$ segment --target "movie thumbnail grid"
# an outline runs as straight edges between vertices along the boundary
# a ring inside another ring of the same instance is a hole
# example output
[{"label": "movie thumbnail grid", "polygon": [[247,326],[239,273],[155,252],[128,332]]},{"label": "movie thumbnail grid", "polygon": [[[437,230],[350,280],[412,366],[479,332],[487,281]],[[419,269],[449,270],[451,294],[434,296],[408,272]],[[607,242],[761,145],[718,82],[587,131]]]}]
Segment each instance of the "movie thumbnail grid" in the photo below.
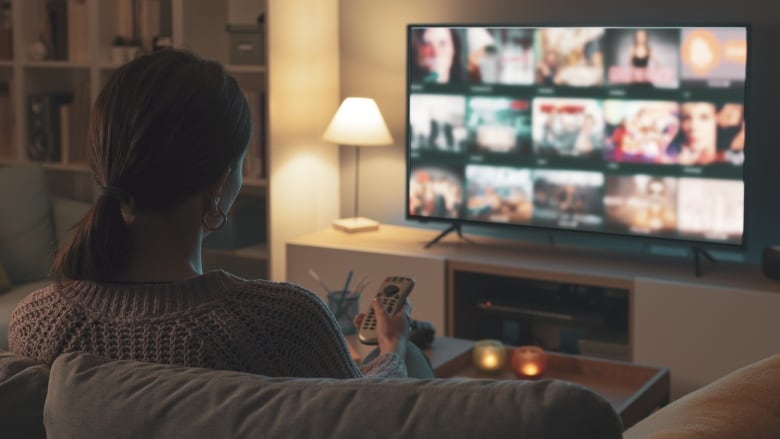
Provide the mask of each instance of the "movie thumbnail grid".
[{"label": "movie thumbnail grid", "polygon": [[506,96],[479,96],[411,94],[409,106],[409,121],[410,151],[417,152],[499,154],[512,156],[573,157],[619,163],[639,163],[696,166],[724,163],[740,166],[744,161],[745,129],[744,104],[731,102],[721,103],[705,101],[678,102],[673,101],[629,100],[539,97],[531,100]]},{"label": "movie thumbnail grid", "polygon": [[464,168],[432,166],[418,166],[411,171],[409,182],[409,215],[445,219],[460,219],[484,222],[535,225],[667,237],[681,237],[740,242],[743,230],[743,182],[735,180],[665,177],[645,175],[608,175],[598,172],[560,170],[538,170],[486,165],[468,165]]},{"label": "movie thumbnail grid", "polygon": [[586,87],[620,85],[650,86],[656,88],[702,87],[719,88],[740,87],[744,86],[747,55],[747,33],[745,27],[655,28],[604,28],[432,27],[413,27],[410,32],[411,82],[447,84],[465,83]]}]

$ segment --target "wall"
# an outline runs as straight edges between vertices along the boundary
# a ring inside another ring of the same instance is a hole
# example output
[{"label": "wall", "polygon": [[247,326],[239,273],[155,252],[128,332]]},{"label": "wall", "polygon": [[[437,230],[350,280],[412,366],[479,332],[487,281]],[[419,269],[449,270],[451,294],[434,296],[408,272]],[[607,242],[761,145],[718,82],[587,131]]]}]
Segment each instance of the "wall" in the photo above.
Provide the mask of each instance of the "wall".
[{"label": "wall", "polygon": [[[406,25],[412,23],[502,23],[525,24],[545,23],[566,24],[679,24],[748,23],[752,25],[751,56],[746,174],[749,178],[746,197],[748,206],[746,232],[747,243],[746,252],[722,256],[758,260],[761,248],[770,243],[780,243],[780,205],[774,192],[780,185],[780,146],[775,145],[777,112],[776,105],[780,100],[780,58],[775,47],[780,39],[780,3],[766,0],[655,0],[591,0],[585,5],[577,0],[539,1],[495,0],[472,1],[468,0],[395,0],[391,2],[356,0],[341,0],[339,9],[341,65],[341,96],[369,96],[375,98],[395,138],[395,146],[362,149],[360,160],[360,214],[391,224],[421,226],[404,220],[406,103]],[[646,243],[635,240],[556,234],[555,241],[643,250]],[[341,215],[352,215],[353,151],[346,148],[341,153],[342,196]],[[536,231],[510,231],[501,228],[502,235],[533,240],[547,239],[547,234]],[[495,230],[468,226],[467,233],[498,234]],[[441,224],[430,227],[445,228]]]},{"label": "wall", "polygon": [[271,280],[283,280],[285,276],[285,243],[296,236],[329,226],[330,222],[338,216],[338,147],[320,140],[321,135],[340,102],[339,93],[338,38],[338,0],[271,0],[268,5],[269,95],[270,194],[271,254]]}]

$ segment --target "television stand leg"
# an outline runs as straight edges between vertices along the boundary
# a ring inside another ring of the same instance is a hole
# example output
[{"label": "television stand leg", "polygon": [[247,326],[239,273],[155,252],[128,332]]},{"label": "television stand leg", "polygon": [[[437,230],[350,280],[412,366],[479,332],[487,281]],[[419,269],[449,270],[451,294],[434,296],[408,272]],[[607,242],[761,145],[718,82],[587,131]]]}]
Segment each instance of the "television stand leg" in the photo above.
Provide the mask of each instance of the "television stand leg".
[{"label": "television stand leg", "polygon": [[716,261],[709,252],[705,249],[694,245],[691,249],[694,259],[694,268],[696,277],[701,277],[701,266],[700,255],[702,255],[711,262],[716,262]]},{"label": "television stand leg", "polygon": [[425,244],[424,248],[429,248],[435,244],[451,232],[456,231],[459,237],[463,240],[468,241],[468,239],[463,235],[460,223],[454,223],[444,230],[432,240]]}]

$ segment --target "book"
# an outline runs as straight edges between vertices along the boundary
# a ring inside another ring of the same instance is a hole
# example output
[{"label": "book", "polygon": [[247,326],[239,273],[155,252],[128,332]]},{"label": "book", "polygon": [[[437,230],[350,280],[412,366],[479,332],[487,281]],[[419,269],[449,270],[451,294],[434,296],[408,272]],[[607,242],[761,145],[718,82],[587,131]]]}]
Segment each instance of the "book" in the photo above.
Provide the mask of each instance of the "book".
[{"label": "book", "polygon": [[71,163],[70,152],[71,149],[70,144],[71,116],[70,118],[71,106],[73,104],[64,104],[59,106],[60,130],[60,146],[62,153],[62,162],[65,164]]},{"label": "book", "polygon": [[89,56],[89,42],[90,44],[88,29],[88,6],[85,0],[68,0],[67,9],[68,51],[67,51],[70,61],[80,62],[87,61]]},{"label": "book", "polygon": [[69,157],[70,163],[77,163],[81,164],[87,162],[87,154],[86,133],[91,101],[90,103],[89,81],[83,81],[74,87],[73,96],[73,101],[69,110]]},{"label": "book", "polygon": [[68,39],[68,0],[47,0],[46,4],[47,26],[47,33],[52,46],[49,54],[49,58],[55,60],[68,60],[68,50],[69,46]]},{"label": "book", "polygon": [[256,91],[244,91],[245,95],[248,102],[252,128],[252,135],[249,143],[248,152],[244,164],[244,174],[246,178],[265,178],[265,132],[264,128],[265,102],[265,93]]},{"label": "book", "polygon": [[13,59],[13,42],[12,9],[11,0],[0,0],[0,59],[5,60],[9,60]]},{"label": "book", "polygon": [[161,0],[143,0],[141,3],[139,35],[142,47],[146,50],[152,50],[154,38],[160,35],[161,29]]},{"label": "book", "polygon": [[15,145],[13,143],[13,138],[12,134],[13,126],[13,110],[11,107],[11,99],[6,84],[2,84],[0,87],[0,158],[5,159],[15,159],[16,157]]}]

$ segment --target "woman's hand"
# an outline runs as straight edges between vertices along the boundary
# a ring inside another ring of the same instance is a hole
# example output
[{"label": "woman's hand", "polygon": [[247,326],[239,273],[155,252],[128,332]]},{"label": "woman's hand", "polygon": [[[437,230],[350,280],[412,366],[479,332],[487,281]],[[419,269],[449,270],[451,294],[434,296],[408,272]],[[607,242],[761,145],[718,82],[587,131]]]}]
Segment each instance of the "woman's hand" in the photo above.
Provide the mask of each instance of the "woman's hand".
[{"label": "woman's hand", "polygon": [[[380,353],[384,354],[393,352],[404,358],[410,329],[410,322],[411,306],[408,302],[393,315],[388,314],[377,299],[373,298],[370,305],[374,311],[377,323],[376,332]],[[356,316],[354,320],[355,327],[359,328],[366,314],[361,313]]]}]

